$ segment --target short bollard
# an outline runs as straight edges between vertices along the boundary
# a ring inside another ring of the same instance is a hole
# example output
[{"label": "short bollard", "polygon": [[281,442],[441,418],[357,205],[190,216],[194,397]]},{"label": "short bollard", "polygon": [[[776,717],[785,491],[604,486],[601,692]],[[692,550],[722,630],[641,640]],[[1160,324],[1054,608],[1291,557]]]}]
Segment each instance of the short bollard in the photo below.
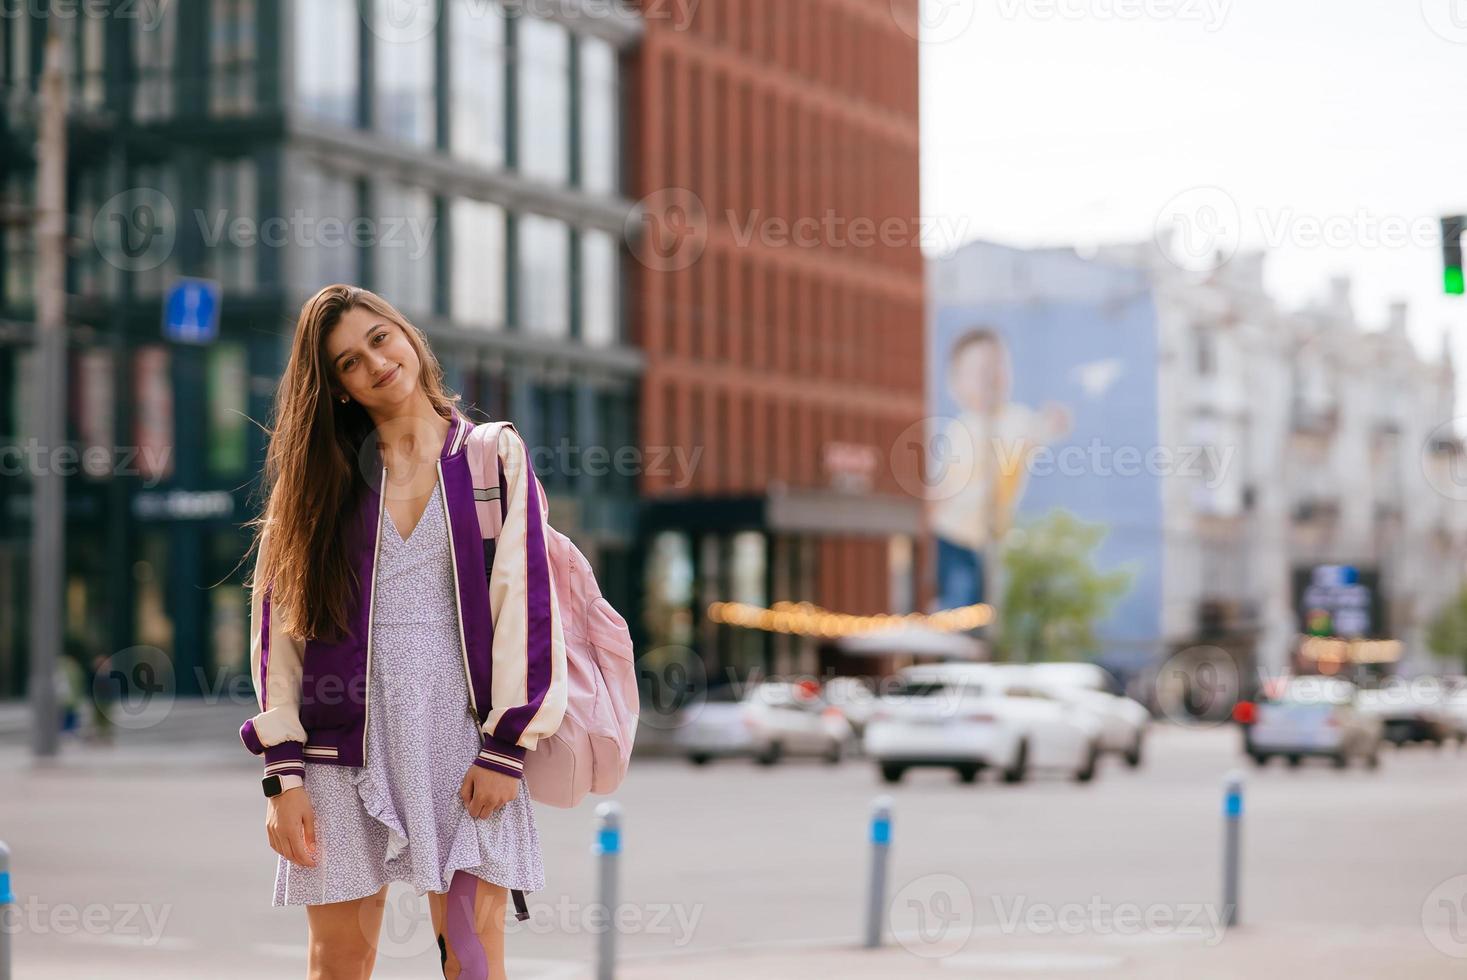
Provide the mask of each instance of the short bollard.
[{"label": "short bollard", "polygon": [[1243,776],[1236,771],[1229,774],[1225,780],[1224,823],[1223,899],[1222,920],[1225,927],[1238,925],[1240,891],[1239,887],[1241,858],[1240,841],[1243,806]]},{"label": "short bollard", "polygon": [[891,838],[891,819],[892,797],[882,796],[873,801],[870,829],[870,838],[872,846],[872,858],[865,929],[865,948],[876,948],[881,946],[886,898],[887,869]]},{"label": "short bollard", "polygon": [[11,950],[10,937],[13,926],[11,913],[14,897],[11,889],[10,868],[10,850],[4,842],[0,842],[0,980],[11,980]]},{"label": "short bollard", "polygon": [[593,846],[593,854],[599,855],[599,901],[607,911],[607,923],[598,940],[596,980],[613,980],[615,972],[615,925],[617,905],[617,864],[621,849],[620,806],[612,800],[598,805],[595,811],[598,822],[596,842]]}]

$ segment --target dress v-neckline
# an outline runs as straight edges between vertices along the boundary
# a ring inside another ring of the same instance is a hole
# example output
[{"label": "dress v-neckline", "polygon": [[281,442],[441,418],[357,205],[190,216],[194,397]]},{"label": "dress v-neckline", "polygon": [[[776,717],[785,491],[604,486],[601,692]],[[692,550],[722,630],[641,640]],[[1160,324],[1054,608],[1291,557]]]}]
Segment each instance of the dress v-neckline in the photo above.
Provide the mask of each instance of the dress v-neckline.
[{"label": "dress v-neckline", "polygon": [[394,535],[402,545],[410,544],[417,532],[424,522],[432,505],[439,491],[439,485],[436,480],[430,495],[407,537],[403,537],[391,515],[390,509],[384,503],[383,511]]}]

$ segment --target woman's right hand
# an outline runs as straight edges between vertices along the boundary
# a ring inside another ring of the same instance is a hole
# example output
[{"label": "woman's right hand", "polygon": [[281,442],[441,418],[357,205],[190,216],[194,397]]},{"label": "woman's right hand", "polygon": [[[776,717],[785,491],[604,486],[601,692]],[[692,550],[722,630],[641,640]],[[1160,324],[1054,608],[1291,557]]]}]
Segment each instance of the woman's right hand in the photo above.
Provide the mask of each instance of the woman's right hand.
[{"label": "woman's right hand", "polygon": [[269,843],[275,851],[293,863],[315,868],[318,855],[316,841],[314,811],[304,786],[290,788],[269,799],[266,820]]}]

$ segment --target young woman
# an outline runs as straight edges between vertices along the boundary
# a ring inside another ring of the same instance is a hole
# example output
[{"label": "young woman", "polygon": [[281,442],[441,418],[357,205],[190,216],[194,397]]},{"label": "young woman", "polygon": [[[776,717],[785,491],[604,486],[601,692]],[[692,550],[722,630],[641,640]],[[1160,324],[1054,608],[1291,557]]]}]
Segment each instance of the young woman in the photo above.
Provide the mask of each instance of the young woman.
[{"label": "young woman", "polygon": [[[425,336],[383,298],[354,286],[332,284],[303,306],[274,411],[252,589],[252,670],[260,711],[240,729],[245,746],[264,757],[268,840],[279,855],[273,905],[307,905],[311,980],[370,976],[389,882],[401,879],[427,895],[445,977],[502,977],[507,888],[524,918],[523,892],[545,886],[533,810],[522,778],[526,753],[559,726],[567,697],[564,640],[548,562],[542,493],[523,441],[509,428],[499,438],[500,486],[476,488],[464,448],[471,426],[456,409]],[[504,519],[488,577],[474,501],[502,494]]]}]

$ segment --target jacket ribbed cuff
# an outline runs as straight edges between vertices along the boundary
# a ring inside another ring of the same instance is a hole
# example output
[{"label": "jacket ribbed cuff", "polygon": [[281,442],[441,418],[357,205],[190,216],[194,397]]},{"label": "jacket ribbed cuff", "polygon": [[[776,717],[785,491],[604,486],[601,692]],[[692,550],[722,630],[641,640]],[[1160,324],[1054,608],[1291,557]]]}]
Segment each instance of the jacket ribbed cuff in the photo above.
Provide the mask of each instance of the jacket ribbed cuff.
[{"label": "jacket ribbed cuff", "polygon": [[475,765],[519,778],[523,778],[526,749],[516,744],[499,739],[487,733],[482,733],[481,750],[474,761]]},{"label": "jacket ribbed cuff", "polygon": [[254,728],[253,719],[249,719],[244,722],[239,731],[240,737],[245,746],[252,754],[261,755],[265,753],[266,748],[259,738]]},{"label": "jacket ribbed cuff", "polygon": [[303,759],[303,742],[288,740],[266,748],[264,752],[265,760],[264,776],[293,774],[304,778],[305,774]]}]

